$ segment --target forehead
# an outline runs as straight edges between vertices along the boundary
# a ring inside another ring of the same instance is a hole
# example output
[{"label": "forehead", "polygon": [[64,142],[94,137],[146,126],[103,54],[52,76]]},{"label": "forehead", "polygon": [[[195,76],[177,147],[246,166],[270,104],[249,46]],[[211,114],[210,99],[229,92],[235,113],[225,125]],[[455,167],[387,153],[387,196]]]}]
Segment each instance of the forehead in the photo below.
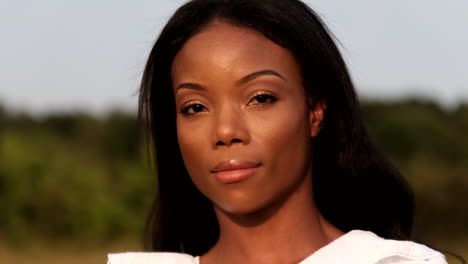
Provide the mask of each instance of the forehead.
[{"label": "forehead", "polygon": [[172,74],[178,76],[187,74],[187,71],[191,71],[191,77],[197,77],[197,72],[210,72],[210,70],[223,69],[238,77],[258,70],[269,69],[282,71],[286,74],[294,68],[298,67],[296,61],[290,51],[282,47],[268,39],[258,32],[248,28],[237,26],[222,22],[213,22],[207,26],[199,33],[189,39],[178,53],[175,58],[172,65]]}]

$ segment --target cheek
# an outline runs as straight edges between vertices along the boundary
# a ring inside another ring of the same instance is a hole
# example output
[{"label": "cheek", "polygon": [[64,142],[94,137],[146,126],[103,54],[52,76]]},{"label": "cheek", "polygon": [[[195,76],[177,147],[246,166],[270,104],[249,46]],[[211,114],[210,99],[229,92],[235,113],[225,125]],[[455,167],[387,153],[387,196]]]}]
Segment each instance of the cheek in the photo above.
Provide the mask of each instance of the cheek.
[{"label": "cheek", "polygon": [[271,113],[274,118],[265,118],[257,121],[258,130],[257,137],[257,141],[268,157],[270,165],[273,171],[282,172],[275,175],[282,175],[285,173],[289,173],[296,171],[300,174],[306,164],[310,163],[311,149],[311,143],[309,135],[309,129],[310,129],[308,117],[305,110],[305,106],[291,104],[279,109],[275,113]]},{"label": "cheek", "polygon": [[177,135],[180,149],[186,168],[195,184],[200,188],[200,181],[196,179],[207,173],[209,172],[204,170],[209,167],[207,156],[210,144],[206,125],[202,122],[190,122],[184,121],[177,119]]},{"label": "cheek", "polygon": [[204,138],[200,135],[204,135],[202,125],[193,125],[189,122],[184,121],[177,119],[177,135],[180,149],[185,163],[187,167],[192,167],[193,165],[198,163],[197,160],[200,156],[201,148],[205,142]]},{"label": "cheek", "polygon": [[[273,112],[269,113],[269,117],[263,117],[254,121],[254,125],[258,127],[258,131],[257,136],[261,139],[258,141],[263,142],[265,148],[272,148],[277,149],[281,146],[289,146],[292,144],[302,144],[304,142],[309,141],[309,121],[304,107],[300,105],[293,105],[291,102],[278,108]],[[291,147],[297,147],[296,145]]]}]

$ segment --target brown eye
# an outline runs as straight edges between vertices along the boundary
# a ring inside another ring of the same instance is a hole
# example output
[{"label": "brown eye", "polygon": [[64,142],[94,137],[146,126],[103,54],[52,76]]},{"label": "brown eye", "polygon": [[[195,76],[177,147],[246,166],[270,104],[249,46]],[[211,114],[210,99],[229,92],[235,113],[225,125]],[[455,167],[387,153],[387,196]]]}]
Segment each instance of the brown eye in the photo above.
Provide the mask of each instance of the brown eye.
[{"label": "brown eye", "polygon": [[265,103],[268,101],[269,97],[266,95],[258,95],[256,98],[257,102],[261,103]]},{"label": "brown eye", "polygon": [[261,93],[254,96],[249,103],[249,105],[257,105],[261,104],[272,103],[276,101],[277,99],[277,98],[270,94],[265,93]]},{"label": "brown eye", "polygon": [[193,114],[204,111],[205,107],[203,105],[194,103],[196,104],[192,104],[183,108],[182,113],[185,114]]}]

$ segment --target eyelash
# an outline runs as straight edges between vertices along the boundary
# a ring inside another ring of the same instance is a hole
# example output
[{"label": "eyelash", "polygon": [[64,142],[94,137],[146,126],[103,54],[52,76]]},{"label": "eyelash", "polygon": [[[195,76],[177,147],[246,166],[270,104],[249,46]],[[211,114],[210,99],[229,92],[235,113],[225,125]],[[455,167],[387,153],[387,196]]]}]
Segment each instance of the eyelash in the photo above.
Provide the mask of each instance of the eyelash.
[{"label": "eyelash", "polygon": [[[263,91],[255,94],[249,102],[249,105],[261,105],[269,103],[273,103],[277,101],[277,97],[273,95],[274,94],[267,92]],[[258,101],[259,97],[262,97],[260,96],[265,96],[267,101],[262,103]],[[259,103],[253,104],[250,103],[254,100],[258,100],[256,101]]]},{"label": "eyelash", "polygon": [[[273,103],[277,101],[277,97],[273,95],[274,94],[267,92],[263,91],[257,93],[249,100],[248,104],[249,106],[256,105],[261,105],[271,103]],[[183,107],[181,111],[182,114],[187,115],[192,115],[203,111],[206,107],[201,104],[197,102],[190,102],[190,103]],[[266,101],[264,102],[260,102],[259,99],[261,96],[265,96]],[[197,107],[201,105],[202,109],[198,109],[198,111],[194,109],[195,105]],[[251,102],[257,99],[257,103],[253,103]],[[190,110],[192,110],[192,113],[189,113]]]},{"label": "eyelash", "polygon": [[[202,112],[205,107],[201,104],[197,102],[190,102],[189,104],[184,106],[182,109],[181,113],[185,115],[191,115],[195,114],[199,112]],[[200,106],[204,108],[200,111],[196,111],[194,110],[194,106]],[[189,113],[189,112],[192,108],[193,113]]]}]

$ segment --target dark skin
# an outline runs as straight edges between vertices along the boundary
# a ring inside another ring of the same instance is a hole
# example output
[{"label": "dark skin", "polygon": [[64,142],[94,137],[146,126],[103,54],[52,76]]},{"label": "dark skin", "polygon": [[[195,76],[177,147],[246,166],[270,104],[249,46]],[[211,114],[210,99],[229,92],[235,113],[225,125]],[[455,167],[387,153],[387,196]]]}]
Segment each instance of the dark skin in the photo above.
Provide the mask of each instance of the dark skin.
[{"label": "dark skin", "polygon": [[[202,264],[227,263],[270,263],[298,263],[343,234],[321,215],[314,202],[312,188],[312,149],[313,139],[320,131],[325,107],[324,103],[310,104],[303,87],[299,66],[291,53],[253,30],[235,26],[216,20],[189,40],[175,57],[172,67],[172,77],[177,109],[177,123],[178,139],[185,165],[194,183],[200,191],[212,201],[220,227],[220,238],[214,247],[200,258]],[[254,164],[253,168],[234,167],[227,175],[229,182],[221,181],[215,167],[222,162],[226,164]]]}]

